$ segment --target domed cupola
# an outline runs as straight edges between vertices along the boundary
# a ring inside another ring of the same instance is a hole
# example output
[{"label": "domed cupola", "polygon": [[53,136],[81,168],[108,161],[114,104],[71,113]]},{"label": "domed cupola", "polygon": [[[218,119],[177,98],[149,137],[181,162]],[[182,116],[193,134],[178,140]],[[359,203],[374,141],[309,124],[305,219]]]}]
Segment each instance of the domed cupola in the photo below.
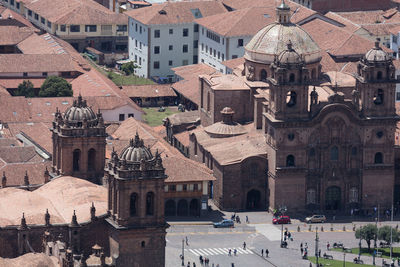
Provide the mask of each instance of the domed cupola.
[{"label": "domed cupola", "polygon": [[96,126],[98,123],[98,115],[94,113],[94,112],[91,107],[88,106],[86,100],[83,100],[81,95],[79,95],[77,100],[73,100],[73,105],[66,110],[64,114],[63,119],[66,125],[74,127],[85,127],[85,126],[89,127]]},{"label": "domed cupola", "polygon": [[375,47],[371,49],[366,53],[364,58],[369,62],[387,62],[389,59],[390,61],[390,56],[384,51],[382,49],[379,44],[379,42],[377,39],[375,42]]},{"label": "domed cupola", "polygon": [[135,139],[130,139],[130,141],[129,146],[128,146],[121,151],[119,158],[121,160],[125,160],[129,162],[139,162],[143,160],[147,161],[153,159],[153,156],[149,148],[145,147],[142,139],[140,139],[138,133],[136,133]]},{"label": "domed cupola", "polygon": [[207,133],[212,137],[216,138],[233,136],[240,135],[247,133],[247,130],[241,125],[233,121],[233,116],[235,112],[229,107],[225,107],[221,112],[223,119],[221,122],[218,122],[206,127],[204,130]]},{"label": "domed cupola", "polygon": [[281,52],[279,56],[277,58],[277,63],[280,65],[301,64],[303,62],[302,58],[293,48],[292,42],[289,40],[287,44],[287,48],[285,51]]}]

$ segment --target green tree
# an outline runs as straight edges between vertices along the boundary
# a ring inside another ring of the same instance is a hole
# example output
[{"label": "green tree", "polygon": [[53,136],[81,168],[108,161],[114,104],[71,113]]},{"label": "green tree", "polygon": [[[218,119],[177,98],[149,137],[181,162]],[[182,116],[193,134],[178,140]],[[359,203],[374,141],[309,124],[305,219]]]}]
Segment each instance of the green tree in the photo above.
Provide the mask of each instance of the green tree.
[{"label": "green tree", "polygon": [[121,70],[127,75],[130,75],[134,73],[135,69],[139,68],[139,66],[135,63],[137,62],[131,61],[127,63],[126,63],[121,66]]},{"label": "green tree", "polygon": [[49,76],[45,81],[41,87],[39,94],[40,97],[61,97],[72,96],[73,94],[72,88],[71,84],[67,82],[64,78],[56,76]]},{"label": "green tree", "polygon": [[356,238],[358,239],[362,238],[361,239],[365,240],[368,246],[368,251],[370,251],[370,249],[371,241],[375,239],[377,235],[377,229],[376,225],[372,224],[368,224],[364,226],[363,226],[356,230],[355,235]]},{"label": "green tree", "polygon": [[[386,243],[390,243],[391,239],[391,227],[386,225],[387,226],[380,227],[378,230],[378,239],[381,240],[385,241]],[[399,232],[394,228],[392,228],[392,241],[395,242],[399,242]]]},{"label": "green tree", "polygon": [[15,91],[15,95],[18,96],[33,97],[35,96],[34,91],[34,86],[32,82],[28,80],[24,80],[21,84],[18,85],[18,89]]}]

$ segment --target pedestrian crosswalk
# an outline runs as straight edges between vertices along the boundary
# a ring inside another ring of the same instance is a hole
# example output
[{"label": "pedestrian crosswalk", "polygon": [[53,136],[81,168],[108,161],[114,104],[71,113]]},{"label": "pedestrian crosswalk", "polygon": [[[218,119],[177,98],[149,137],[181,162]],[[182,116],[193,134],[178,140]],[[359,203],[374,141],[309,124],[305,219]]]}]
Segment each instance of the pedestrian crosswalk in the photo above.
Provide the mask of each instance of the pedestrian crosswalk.
[{"label": "pedestrian crosswalk", "polygon": [[237,250],[237,254],[254,254],[251,250],[238,247],[234,248],[204,248],[190,249],[186,249],[184,250],[192,253],[197,256],[203,256],[222,255],[228,255],[229,253],[229,249],[231,249],[231,254],[234,255],[234,251],[235,249]]}]

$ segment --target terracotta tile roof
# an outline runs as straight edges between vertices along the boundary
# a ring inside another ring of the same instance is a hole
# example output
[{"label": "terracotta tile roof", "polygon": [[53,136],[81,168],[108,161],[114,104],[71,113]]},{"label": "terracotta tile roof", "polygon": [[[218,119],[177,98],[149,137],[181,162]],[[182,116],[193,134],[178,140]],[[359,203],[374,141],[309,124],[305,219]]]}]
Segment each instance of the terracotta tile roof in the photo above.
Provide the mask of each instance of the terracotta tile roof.
[{"label": "terracotta tile roof", "polygon": [[20,121],[26,122],[31,120],[31,116],[29,107],[26,101],[25,97],[10,97],[12,96],[7,97],[2,95],[0,98],[0,105],[1,109],[0,116],[0,121],[5,122],[22,122]]},{"label": "terracotta tile roof", "polygon": [[345,18],[334,12],[329,12],[325,14],[325,16],[338,22],[342,24],[343,25],[342,29],[343,29],[351,33],[352,33],[360,29],[360,25],[357,24],[346,18]]},{"label": "terracotta tile roof", "polygon": [[[175,24],[188,23],[192,22],[197,18],[199,18],[221,13],[228,12],[222,3],[215,1],[212,0],[208,1],[194,1],[172,2],[167,2],[160,4],[154,4],[151,6],[138,9],[133,9],[124,13],[142,23],[147,25],[168,24]],[[196,17],[194,13],[200,11],[200,16]]]},{"label": "terracotta tile roof", "polygon": [[37,1],[32,1],[25,4],[25,8],[30,9],[53,23],[62,24],[78,24],[82,25],[87,24],[127,24],[128,20],[127,16],[123,14],[116,14],[94,1],[86,0],[72,0],[68,1],[58,0],[41,0]]},{"label": "terracotta tile roof", "polygon": [[96,208],[96,216],[105,215],[107,211],[107,189],[102,186],[94,184],[84,180],[68,176],[64,176],[53,180],[34,191],[30,191],[14,188],[8,188],[0,189],[0,198],[2,205],[0,205],[0,226],[15,225],[19,225],[22,214],[24,211],[27,224],[44,224],[44,215],[47,208],[51,217],[50,220],[52,224],[61,223],[66,224],[70,222],[75,209],[78,222],[81,223],[90,220],[90,208],[93,202]]},{"label": "terracotta tile roof", "polygon": [[237,36],[253,36],[260,30],[267,25],[275,21],[275,9],[271,7],[251,7],[230,12],[206,17],[195,20],[198,24],[222,36],[230,37]]},{"label": "terracotta tile roof", "polygon": [[145,125],[141,122],[132,117],[123,121],[120,125],[117,130],[116,129],[112,135],[113,139],[128,140],[134,137],[135,134],[138,133],[141,139],[148,140],[157,140],[156,136],[155,138],[154,136],[154,132],[153,135],[150,129],[150,132]]},{"label": "terracotta tile roof", "polygon": [[400,26],[400,23],[393,23],[389,24],[384,23],[380,24],[375,24],[367,25],[363,25],[362,28],[369,32],[371,35],[376,36],[390,35],[392,29]]},{"label": "terracotta tile roof", "polygon": [[6,96],[10,96],[9,92],[7,90],[1,83],[0,81],[0,95]]},{"label": "terracotta tile roof", "polygon": [[384,23],[400,23],[400,13],[395,9],[393,9],[388,11],[378,10],[366,11],[344,12],[335,12],[339,15],[359,25],[371,24]]},{"label": "terracotta tile roof", "polygon": [[122,91],[126,93],[130,98],[139,97],[168,97],[166,96],[174,97],[177,95],[176,94],[172,89],[170,84],[163,85],[157,84],[152,84],[148,85],[141,85],[133,86],[135,85],[128,86],[124,86],[122,87]]},{"label": "terracotta tile roof", "polygon": [[8,147],[15,146],[20,146],[20,143],[14,138],[5,138],[1,137],[0,140],[0,147],[4,146]]},{"label": "terracotta tile roof", "polygon": [[206,181],[216,181],[215,177],[211,174],[214,172],[210,170],[202,164],[199,163],[184,157],[169,156],[163,158],[163,165],[166,170],[165,171],[168,177],[165,181],[167,183],[185,182]]},{"label": "terracotta tile roof", "polygon": [[29,81],[33,83],[34,88],[40,88],[43,83],[46,80],[43,78],[23,79],[1,79],[0,77],[0,85],[1,85],[5,88],[10,89],[14,89],[18,88],[18,85],[22,83],[24,81]]},{"label": "terracotta tile roof", "polygon": [[183,66],[172,68],[173,72],[174,70],[175,75],[180,77],[183,79],[191,78],[194,76],[196,76],[204,74],[209,74],[217,72],[214,68],[210,66],[203,63],[198,63],[200,64],[195,64]]},{"label": "terracotta tile roof", "polygon": [[3,8],[0,12],[0,17],[1,15],[2,19],[0,19],[0,26],[6,26],[6,25],[22,27],[28,27],[33,29],[34,31],[38,32],[41,30],[36,29],[33,24],[21,15],[7,8]]},{"label": "terracotta tile roof", "polygon": [[357,62],[346,62],[348,63],[343,63],[345,64],[341,67],[340,72],[351,74],[353,74],[357,73]]},{"label": "terracotta tile roof", "polygon": [[335,62],[331,56],[326,52],[325,51],[321,51],[321,55],[322,57],[320,63],[322,67],[322,72],[333,71],[338,71],[339,69],[339,64]]},{"label": "terracotta tile roof", "polygon": [[330,85],[340,87],[355,87],[356,83],[356,79],[351,75],[345,73],[333,71],[330,71],[325,73],[326,74],[330,81]]},{"label": "terracotta tile roof", "polygon": [[0,24],[0,37],[1,35],[0,41],[0,45],[16,45],[34,33],[33,29],[27,27],[9,26],[1,26]]},{"label": "terracotta tile roof", "polygon": [[4,162],[9,163],[10,163],[31,162],[35,160],[35,156],[37,155],[34,147],[33,146],[19,147],[20,146],[15,147],[9,146],[10,147],[5,146],[1,146],[0,149],[0,157]]},{"label": "terracotta tile roof", "polygon": [[31,122],[9,123],[7,124],[10,132],[10,137],[14,137],[22,132],[43,148],[48,152],[51,153],[53,152],[52,147],[52,142],[50,129],[52,125],[50,121],[48,122]]},{"label": "terracotta tile roof", "polygon": [[183,146],[188,147],[189,147],[190,144],[189,133],[188,131],[184,131],[182,132],[174,135],[174,136]]},{"label": "terracotta tile roof", "polygon": [[38,185],[44,183],[44,173],[46,169],[50,170],[52,165],[52,161],[46,161],[44,162],[34,162],[10,163],[0,168],[0,172],[1,176],[5,173],[7,180],[7,186],[17,186],[24,185],[24,178],[26,173],[28,174],[29,184],[32,185]]},{"label": "terracotta tile roof", "polygon": [[249,90],[250,88],[246,85],[244,77],[239,77],[235,75],[231,74],[228,74],[224,75],[220,73],[215,74],[207,75],[202,75],[203,79],[208,82],[213,90]]},{"label": "terracotta tile roof", "polygon": [[168,120],[171,125],[191,124],[195,124],[195,123],[199,122],[200,118],[200,114],[199,110],[196,110],[192,111],[187,111],[179,113],[176,113],[167,117]]},{"label": "terracotta tile roof", "polygon": [[222,62],[223,65],[232,70],[239,66],[240,65],[244,64],[244,61],[245,63],[244,57],[240,57],[238,58],[227,60]]},{"label": "terracotta tile roof", "polygon": [[35,72],[53,72],[62,71],[67,72],[76,70],[72,63],[71,57],[68,55],[59,55],[51,54],[53,55],[27,54],[0,54],[0,72],[4,73],[8,73]]},{"label": "terracotta tile roof", "polygon": [[59,266],[59,260],[57,257],[53,256],[47,256],[46,254],[42,253],[28,253],[21,256],[14,258],[0,258],[0,266],[4,266],[23,267],[27,266],[34,267],[39,267],[44,266],[51,267],[55,267]]}]

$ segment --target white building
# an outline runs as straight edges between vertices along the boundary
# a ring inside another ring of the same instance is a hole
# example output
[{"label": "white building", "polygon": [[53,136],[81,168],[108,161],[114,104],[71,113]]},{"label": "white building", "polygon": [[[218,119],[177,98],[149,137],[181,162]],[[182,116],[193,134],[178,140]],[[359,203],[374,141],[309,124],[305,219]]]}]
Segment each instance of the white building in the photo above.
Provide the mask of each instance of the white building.
[{"label": "white building", "polygon": [[174,73],[171,68],[184,65],[195,64],[198,62],[198,49],[199,27],[194,21],[195,19],[221,13],[227,12],[226,8],[221,3],[214,1],[197,1],[195,2],[171,2],[160,4],[155,4],[149,7],[131,10],[126,12],[129,17],[129,37],[128,46],[130,59],[136,61],[140,68],[135,73],[139,76],[149,78],[167,78],[171,83],[174,78]]}]

